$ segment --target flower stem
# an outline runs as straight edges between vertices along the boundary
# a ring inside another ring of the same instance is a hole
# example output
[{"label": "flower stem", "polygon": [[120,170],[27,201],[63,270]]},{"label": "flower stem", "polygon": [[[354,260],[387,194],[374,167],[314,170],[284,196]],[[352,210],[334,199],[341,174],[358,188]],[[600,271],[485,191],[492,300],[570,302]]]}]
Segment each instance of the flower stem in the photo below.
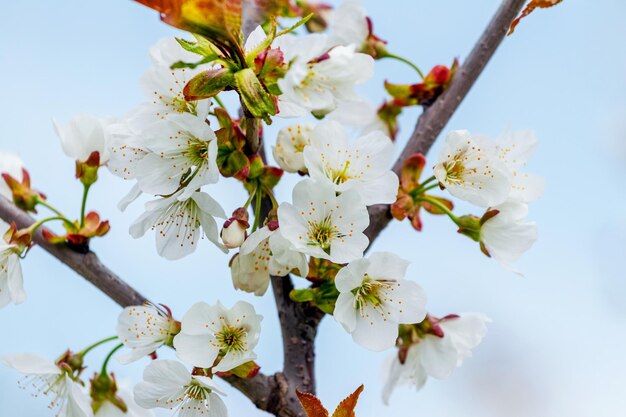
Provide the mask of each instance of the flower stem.
[{"label": "flower stem", "polygon": [[83,195],[81,207],[81,211],[80,224],[81,230],[84,225],[86,206],[86,204],[89,190],[91,186],[92,185],[85,185]]},{"label": "flower stem", "polygon": [[50,217],[43,219],[42,219],[32,224],[28,229],[33,233],[44,224],[51,221],[58,220],[62,221],[68,224],[72,227],[75,227],[75,225],[63,216],[52,216],[54,217]]},{"label": "flower stem", "polygon": [[256,198],[255,203],[255,210],[254,215],[255,217],[251,233],[252,232],[256,231],[259,225],[259,221],[261,214],[261,208],[262,194],[259,189],[258,187],[255,193]]},{"label": "flower stem", "polygon": [[37,204],[39,204],[47,208],[59,216],[65,218],[65,216],[57,209],[51,205],[41,198],[38,198],[37,200]]},{"label": "flower stem", "polygon": [[389,58],[397,60],[404,63],[408,65],[416,71],[423,80],[425,78],[421,70],[413,63],[407,59],[397,55],[388,52],[381,56],[381,58]]},{"label": "flower stem", "polygon": [[252,200],[256,194],[258,189],[258,184],[257,186],[254,190],[249,196],[243,207],[245,209],[247,209],[252,201]]},{"label": "flower stem", "polygon": [[107,367],[110,360],[116,352],[124,346],[124,344],[120,343],[109,352],[103,363],[101,371],[101,375],[107,375]]},{"label": "flower stem", "polygon": [[220,98],[217,95],[213,97],[215,101],[221,108],[226,109],[226,107]]},{"label": "flower stem", "polygon": [[453,222],[458,225],[459,221],[458,217],[453,214],[447,206],[436,199],[426,195],[423,195],[418,198],[419,201],[427,202],[438,208],[443,212],[448,215]]},{"label": "flower stem", "polygon": [[81,351],[80,350],[80,354],[84,356],[85,355],[90,351],[99,346],[106,343],[117,339],[119,337],[115,336],[111,336],[111,337],[103,339],[89,346]]}]

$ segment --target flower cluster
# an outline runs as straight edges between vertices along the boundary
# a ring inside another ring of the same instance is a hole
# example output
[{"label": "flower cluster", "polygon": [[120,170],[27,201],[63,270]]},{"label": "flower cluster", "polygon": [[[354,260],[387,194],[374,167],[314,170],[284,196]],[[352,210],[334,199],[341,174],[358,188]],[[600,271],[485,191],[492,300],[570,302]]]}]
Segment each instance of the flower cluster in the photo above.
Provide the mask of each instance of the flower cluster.
[{"label": "flower cluster", "polygon": [[[387,43],[374,34],[372,22],[358,0],[347,0],[337,8],[305,1],[269,6],[257,16],[263,23],[245,37],[237,1],[170,2],[141,0],[171,25],[194,33],[194,39],[163,39],[150,49],[151,66],[141,79],[146,100],[122,117],[77,116],[66,124],[53,123],[64,152],[75,161],[76,177],[83,186],[80,217],[72,220],[49,203],[45,195],[31,188],[31,177],[17,157],[0,153],[0,198],[10,198],[19,209],[34,213],[42,206],[55,214],[26,228],[0,223],[0,307],[25,300],[20,262],[38,237],[81,253],[88,253],[90,239],[105,236],[111,227],[96,211],[86,211],[88,192],[98,180],[101,166],[133,186],[119,204],[120,211],[139,198],[151,198],[128,232],[136,239],[153,230],[158,255],[174,261],[195,252],[204,237],[222,252],[236,251],[228,263],[234,288],[263,297],[269,287],[294,276],[302,279],[285,302],[306,303],[301,310],[331,315],[359,346],[378,352],[396,348],[386,370],[385,403],[395,387],[406,382],[420,389],[428,377],[447,378],[486,334],[487,317],[477,313],[452,314],[439,319],[428,313],[426,291],[407,276],[409,262],[388,251],[366,253],[371,243],[370,214],[382,207],[398,220],[409,219],[414,230],[423,230],[422,214],[447,215],[462,234],[479,243],[480,250],[509,268],[536,240],[536,225],[527,220],[528,205],[543,193],[542,179],[525,171],[537,141],[530,132],[514,132],[497,141],[459,129],[448,133],[429,178],[422,179],[427,163],[424,155],[415,154],[393,166],[399,115],[404,107],[433,105],[455,79],[457,60],[449,67],[438,65],[424,76],[415,64],[389,51]],[[76,353],[68,351],[55,362],[24,354],[4,357],[1,362],[26,374],[37,391],[50,396],[62,417],[151,416],[153,408],[167,408],[184,417],[227,417],[227,410],[214,377],[252,379],[259,371],[254,350],[259,340],[262,318],[250,303],[239,301],[232,308],[198,301],[177,321],[167,306],[148,303],[124,308],[117,321],[116,334]],[[384,83],[390,98],[378,108],[356,93],[357,86],[372,78],[376,59],[395,59],[409,65],[420,78],[409,84]],[[106,367],[114,354],[122,365],[150,357],[143,379],[132,391],[118,384]],[[210,187],[224,178],[240,184],[248,198],[227,211]],[[113,339],[119,342],[90,381],[82,380],[85,354]],[[285,172],[298,179],[287,201],[282,200],[275,189]],[[454,197],[486,210],[481,216],[454,214]],[[158,350],[172,347],[179,360],[157,359]],[[270,126],[274,117],[288,118],[274,139]],[[58,234],[41,226],[59,220],[66,231]],[[287,27],[280,17],[300,18],[292,27]],[[268,165],[265,149],[270,149],[277,166]],[[241,106],[230,110],[229,96]],[[432,195],[436,190],[449,192],[450,196]]]}]

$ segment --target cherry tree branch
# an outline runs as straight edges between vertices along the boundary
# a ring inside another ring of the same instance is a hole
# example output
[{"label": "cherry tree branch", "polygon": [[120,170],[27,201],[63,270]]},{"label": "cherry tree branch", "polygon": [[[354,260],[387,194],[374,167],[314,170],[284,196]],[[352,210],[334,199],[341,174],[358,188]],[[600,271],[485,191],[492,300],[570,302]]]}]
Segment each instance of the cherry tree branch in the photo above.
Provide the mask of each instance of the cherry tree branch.
[{"label": "cherry tree branch", "polygon": [[[510,24],[520,11],[526,0],[504,0],[463,64],[457,71],[449,86],[444,92],[430,107],[426,108],[418,120],[415,128],[407,144],[393,167],[393,171],[399,175],[405,160],[415,153],[427,154],[431,147],[462,101],[468,93],[506,35]],[[365,232],[371,243],[376,238],[392,219],[389,209],[390,205],[377,205],[369,207],[370,224]]]}]

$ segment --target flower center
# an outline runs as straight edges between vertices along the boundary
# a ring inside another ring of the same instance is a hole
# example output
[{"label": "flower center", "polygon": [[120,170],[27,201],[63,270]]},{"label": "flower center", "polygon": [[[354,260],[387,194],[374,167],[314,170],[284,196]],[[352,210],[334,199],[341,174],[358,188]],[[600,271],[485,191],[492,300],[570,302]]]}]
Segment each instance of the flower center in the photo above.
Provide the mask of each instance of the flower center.
[{"label": "flower center", "polygon": [[329,176],[333,183],[338,185],[348,181],[352,177],[348,174],[348,170],[350,166],[350,160],[346,160],[343,166],[343,168],[335,170],[333,169],[329,169]]},{"label": "flower center", "polygon": [[352,293],[355,297],[355,309],[361,310],[366,306],[370,305],[374,307],[378,307],[383,304],[383,298],[381,291],[385,285],[382,282],[372,279],[366,274],[361,286],[352,290]]},{"label": "flower center", "polygon": [[208,395],[213,391],[207,387],[202,385],[197,381],[192,379],[191,383],[184,387],[185,389],[184,393],[187,398],[198,401],[205,401],[208,397]]},{"label": "flower center", "polygon": [[331,216],[330,214],[318,223],[309,222],[308,240],[309,239],[308,245],[314,246],[318,246],[326,251],[330,248],[333,239],[340,238],[344,236],[337,230],[337,226],[332,224],[331,220]]},{"label": "flower center", "polygon": [[224,355],[230,351],[241,352],[245,351],[247,344],[245,338],[247,333],[245,329],[241,327],[233,327],[226,325],[217,334],[216,332],[215,336],[219,343],[221,348],[220,354]]}]

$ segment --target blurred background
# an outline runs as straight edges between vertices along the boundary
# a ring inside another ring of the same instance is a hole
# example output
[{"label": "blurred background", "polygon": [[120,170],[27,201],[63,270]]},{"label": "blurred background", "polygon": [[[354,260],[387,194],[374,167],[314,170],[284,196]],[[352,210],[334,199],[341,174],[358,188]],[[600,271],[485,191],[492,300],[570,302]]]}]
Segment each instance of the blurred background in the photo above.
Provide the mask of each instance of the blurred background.
[{"label": "blurred background", "polygon": [[[363,382],[366,388],[356,412],[359,417],[411,414],[430,417],[619,417],[626,408],[626,278],[623,265],[626,258],[626,89],[625,2],[618,0],[586,2],[567,0],[553,9],[538,11],[520,23],[515,35],[506,39],[445,130],[462,128],[495,136],[508,129],[534,129],[541,143],[528,169],[546,177],[546,195],[531,206],[531,216],[539,225],[539,240],[518,264],[525,277],[512,274],[481,254],[474,242],[457,234],[453,224],[443,217],[425,216],[423,233],[415,233],[407,223],[392,222],[371,249],[391,250],[412,261],[409,276],[425,288],[429,297],[429,309],[434,315],[471,311],[484,312],[493,319],[487,336],[468,361],[446,381],[430,380],[420,393],[404,387],[396,391],[388,408],[382,404],[380,366],[390,352],[375,354],[358,347],[332,318],[323,320],[317,341],[318,395],[330,409]],[[73,162],[64,156],[50,120],[66,122],[77,112],[119,117],[144,100],[137,80],[149,65],[148,48],[160,38],[178,33],[158,21],[157,14],[132,1],[36,0],[3,4],[3,22],[0,31],[0,92],[0,149],[21,155],[36,185],[63,211],[78,214],[82,187],[73,177]],[[106,264],[150,299],[169,305],[179,318],[196,301],[233,303],[240,298],[252,302],[265,317],[258,352],[264,371],[271,374],[282,366],[281,345],[272,292],[260,299],[232,289],[226,256],[205,242],[194,255],[173,263],[157,256],[152,235],[133,241],[127,227],[143,210],[139,202],[121,214],[115,206],[131,185],[104,172],[92,191],[89,205],[111,221],[112,229],[107,238],[94,240],[93,248]],[[55,358],[69,347],[78,350],[113,333],[120,308],[84,280],[36,247],[23,264],[28,301],[0,310],[0,354],[24,350]],[[388,1],[363,0],[379,36],[389,41],[390,50],[414,61],[425,71],[437,64],[450,64],[455,56],[464,59],[499,4],[499,0]],[[18,373],[0,367],[0,416],[51,417],[44,398],[35,399],[17,388]],[[411,69],[396,61],[377,62],[375,78],[362,91],[377,103],[383,99],[382,81],[416,82]],[[225,179],[210,190],[229,212],[245,200],[242,186]],[[264,417],[239,393],[226,386],[230,416]],[[112,367],[119,379],[138,382],[147,360],[125,367]],[[420,110],[414,109],[402,115],[398,152],[410,133]],[[91,375],[108,349],[101,349],[88,358]],[[297,178],[285,178],[280,186],[283,200]],[[273,139],[282,122],[269,127],[267,137]],[[458,213],[478,211],[458,203]]]}]

